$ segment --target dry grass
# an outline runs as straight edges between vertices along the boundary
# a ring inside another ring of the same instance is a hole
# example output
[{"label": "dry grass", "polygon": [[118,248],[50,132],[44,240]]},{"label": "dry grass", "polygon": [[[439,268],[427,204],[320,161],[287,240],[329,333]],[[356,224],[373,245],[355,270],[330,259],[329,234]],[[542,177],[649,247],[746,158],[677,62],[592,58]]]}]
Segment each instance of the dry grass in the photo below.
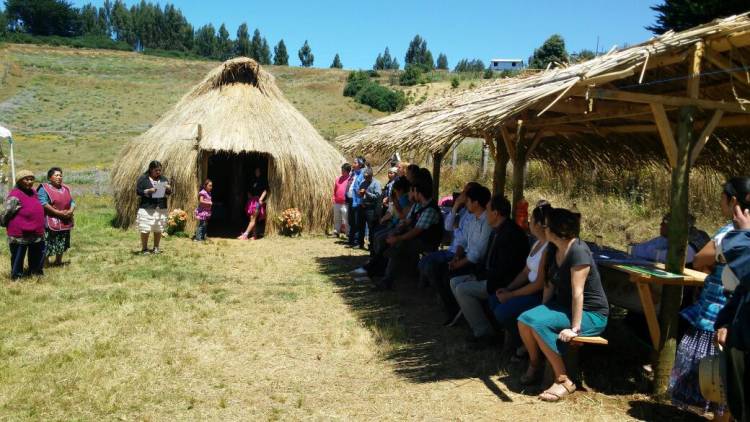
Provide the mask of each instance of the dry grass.
[{"label": "dry grass", "polygon": [[[411,419],[434,420],[564,420],[683,419],[687,414],[654,404],[627,380],[615,386],[593,372],[611,362],[617,349],[602,349],[592,356],[590,383],[600,392],[577,393],[566,405],[540,404],[530,391],[522,391],[516,380],[521,367],[502,364],[496,352],[471,352],[461,343],[465,328],[442,329],[439,310],[431,294],[404,281],[396,294],[375,294],[344,275],[364,258],[328,239],[314,237],[266,239],[255,243],[219,239],[202,246],[179,237],[165,240],[163,256],[141,257],[132,253],[137,249],[137,233],[112,228],[109,223],[114,215],[109,197],[83,197],[68,267],[48,269],[45,278],[17,283],[3,282],[0,297],[0,419],[85,420],[301,420],[398,420]],[[8,272],[7,250],[1,249],[0,272]]]}]

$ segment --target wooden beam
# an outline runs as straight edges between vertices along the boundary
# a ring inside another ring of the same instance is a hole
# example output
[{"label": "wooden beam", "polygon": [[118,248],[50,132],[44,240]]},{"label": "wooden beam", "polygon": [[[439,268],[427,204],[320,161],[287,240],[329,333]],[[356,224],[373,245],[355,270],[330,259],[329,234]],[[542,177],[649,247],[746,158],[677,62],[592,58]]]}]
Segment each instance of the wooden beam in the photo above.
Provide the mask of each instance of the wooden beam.
[{"label": "wooden beam", "polygon": [[721,120],[723,116],[724,112],[720,110],[716,110],[708,123],[703,129],[700,135],[692,149],[689,162],[691,167],[695,164],[700,153],[707,143],[711,135]]},{"label": "wooden beam", "polygon": [[533,152],[536,148],[540,142],[543,136],[544,132],[543,130],[537,130],[537,131],[534,136],[526,153],[526,157],[528,158]]},{"label": "wooden beam", "polygon": [[750,86],[750,78],[748,75],[748,71],[746,68],[744,73],[740,73],[735,69],[742,67],[736,64],[729,59],[726,58],[719,53],[707,47],[704,52],[704,57],[710,62],[721,69],[728,71],[729,75],[737,81],[745,86]]},{"label": "wooden beam", "polygon": [[750,113],[750,108],[744,108],[737,102],[729,102],[690,98],[636,93],[618,90],[602,89],[590,89],[589,96],[593,98],[647,104],[659,104],[663,106],[674,106],[678,107],[687,106],[692,106],[704,109],[722,110],[726,112],[743,113]]},{"label": "wooden beam", "polygon": [[637,120],[643,120],[643,117],[649,117],[653,114],[649,107],[644,108],[638,107],[637,109],[629,112],[592,113],[586,114],[565,116],[561,117],[552,117],[544,119],[534,119],[528,122],[528,128],[532,128],[552,126],[587,122],[612,119],[626,119],[636,117],[640,117],[642,118]]},{"label": "wooden beam", "polygon": [[664,108],[661,104],[651,104],[652,110],[662,143],[669,162],[670,168],[674,168],[677,163],[677,148],[674,137],[673,132]]},{"label": "wooden beam", "polygon": [[510,134],[505,126],[501,126],[500,129],[501,135],[503,139],[506,149],[510,157],[515,157],[515,146],[514,139],[512,139]]},{"label": "wooden beam", "polygon": [[495,137],[494,142],[497,146],[495,150],[494,160],[495,162],[493,174],[493,194],[497,194],[504,195],[506,182],[507,165],[510,157],[506,149],[500,145],[501,140],[499,137]]},{"label": "wooden beam", "polygon": [[433,171],[432,175],[433,179],[433,199],[439,198],[440,192],[439,190],[440,186],[440,182],[441,164],[444,154],[443,152],[437,152],[432,155],[433,161]]},{"label": "wooden beam", "polygon": [[689,71],[687,87],[687,97],[694,99],[699,99],[701,65],[704,51],[704,45],[703,41],[698,41],[694,46]]},{"label": "wooden beam", "polygon": [[744,30],[746,31],[737,32],[730,35],[720,35],[712,37],[708,37],[705,44],[710,48],[716,51],[722,52],[737,48],[745,47],[750,45],[750,30]]},{"label": "wooden beam", "polygon": [[524,171],[527,159],[527,155],[526,154],[529,141],[526,136],[526,128],[522,121],[519,121],[516,130],[516,143],[515,156],[512,156],[513,162],[513,190],[511,206],[512,204],[512,216],[515,216],[518,203],[520,202],[524,195],[524,186],[525,184]]}]

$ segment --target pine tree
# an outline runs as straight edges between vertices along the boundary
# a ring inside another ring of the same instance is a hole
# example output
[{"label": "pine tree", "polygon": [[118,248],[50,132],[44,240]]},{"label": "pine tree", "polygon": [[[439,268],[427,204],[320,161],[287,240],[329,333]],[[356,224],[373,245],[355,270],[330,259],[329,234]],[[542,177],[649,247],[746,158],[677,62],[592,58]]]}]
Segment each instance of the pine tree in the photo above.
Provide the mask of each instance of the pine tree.
[{"label": "pine tree", "polygon": [[247,24],[243,22],[239,27],[237,31],[237,37],[235,43],[235,52],[237,56],[251,57],[250,44],[248,28]]},{"label": "pine tree", "polygon": [[392,58],[388,47],[386,47],[384,52],[383,55],[383,69],[392,69],[393,67],[393,58]]},{"label": "pine tree", "polygon": [[747,0],[663,0],[662,3],[650,8],[657,12],[657,23],[646,28],[656,34],[661,34],[670,30],[681,31],[710,21],[715,19],[745,12],[750,8],[748,4]]},{"label": "pine tree", "polygon": [[533,55],[529,58],[528,63],[529,68],[536,69],[546,69],[549,63],[563,63],[567,63],[569,60],[567,51],[566,51],[564,39],[559,34],[552,34],[539,48],[535,49]]},{"label": "pine tree", "polygon": [[343,67],[343,65],[340,59],[340,57],[338,53],[337,52],[330,67],[331,68],[342,69]]},{"label": "pine tree", "polygon": [[215,30],[212,24],[208,24],[199,28],[195,35],[194,47],[196,54],[205,57],[215,57],[216,53],[216,39]]},{"label": "pine tree", "polygon": [[287,49],[282,38],[274,48],[274,65],[283,66],[288,66],[289,55],[288,54]]},{"label": "pine tree", "polygon": [[112,7],[111,16],[110,20],[113,34],[116,40],[128,42],[130,38],[131,28],[131,20],[129,11],[122,0],[115,0],[115,1]]},{"label": "pine tree", "polygon": [[303,45],[299,50],[298,55],[302,66],[307,67],[311,67],[314,62],[314,56],[310,47],[306,39]]},{"label": "pine tree", "polygon": [[382,70],[386,68],[384,66],[382,54],[379,53],[375,61],[375,63],[373,66],[373,70]]},{"label": "pine tree", "polygon": [[389,69],[394,70],[398,70],[400,67],[400,65],[397,59],[398,58],[393,58],[393,59],[389,68]]},{"label": "pine tree", "polygon": [[268,43],[266,38],[264,37],[262,40],[260,54],[260,63],[264,65],[270,65],[271,63],[271,54],[270,47]]},{"label": "pine tree", "polygon": [[12,25],[17,26],[22,23],[25,30],[34,35],[47,35],[70,36],[77,35],[80,31],[78,12],[67,0],[5,0],[5,15]]},{"label": "pine tree", "polygon": [[230,35],[224,23],[220,27],[218,32],[217,43],[217,54],[221,60],[226,60],[232,57],[234,52],[234,44],[230,38]]},{"label": "pine tree", "polygon": [[427,47],[427,42],[418,35],[417,34],[410,43],[405,56],[405,65],[417,65],[426,70],[430,70],[434,69],[434,62],[432,54]]},{"label": "pine tree", "polygon": [[249,56],[253,59],[260,63],[262,62],[261,58],[262,52],[262,40],[259,29],[255,29],[254,34],[250,43]]},{"label": "pine tree", "polygon": [[448,60],[446,55],[442,53],[440,53],[437,60],[437,66],[436,64],[437,69],[443,70],[447,70],[449,66],[448,65]]}]

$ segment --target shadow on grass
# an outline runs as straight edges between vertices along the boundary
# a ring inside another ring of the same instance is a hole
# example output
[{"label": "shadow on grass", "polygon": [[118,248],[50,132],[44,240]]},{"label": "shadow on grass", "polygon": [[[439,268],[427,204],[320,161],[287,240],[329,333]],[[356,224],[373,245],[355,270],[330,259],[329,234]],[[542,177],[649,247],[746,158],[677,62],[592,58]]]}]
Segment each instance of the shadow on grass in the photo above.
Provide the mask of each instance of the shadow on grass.
[{"label": "shadow on grass", "polygon": [[695,422],[706,421],[707,419],[689,411],[682,410],[674,406],[668,404],[664,404],[648,401],[635,400],[629,402],[630,408],[627,415],[637,420],[646,421],[668,421]]},{"label": "shadow on grass", "polygon": [[[419,288],[414,280],[401,279],[392,292],[372,292],[370,282],[357,283],[347,272],[366,262],[367,256],[317,257],[319,271],[330,278],[345,301],[358,318],[374,335],[380,347],[381,356],[395,365],[395,372],[407,379],[417,383],[445,380],[480,379],[499,399],[511,401],[502,388],[521,394],[538,394],[540,387],[530,388],[520,384],[519,379],[526,368],[526,362],[512,363],[501,357],[499,348],[478,352],[467,347],[464,339],[470,332],[466,325],[448,328],[441,326],[445,316],[435,293],[430,288]],[[581,350],[580,367],[585,388],[609,395],[649,394],[651,383],[644,377],[642,366],[650,361],[650,348],[644,343],[638,340],[626,321],[624,312],[613,312],[604,336],[610,340],[610,346],[586,346]]]}]

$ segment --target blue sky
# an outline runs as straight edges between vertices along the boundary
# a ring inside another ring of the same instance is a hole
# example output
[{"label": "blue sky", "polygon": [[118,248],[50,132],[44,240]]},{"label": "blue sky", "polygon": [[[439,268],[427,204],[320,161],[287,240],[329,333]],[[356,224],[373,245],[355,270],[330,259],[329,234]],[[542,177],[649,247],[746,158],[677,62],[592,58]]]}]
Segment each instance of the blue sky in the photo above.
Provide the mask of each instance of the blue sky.
[{"label": "blue sky", "polygon": [[[487,64],[491,58],[527,58],[550,34],[559,33],[564,37],[569,52],[596,48],[598,35],[600,50],[609,50],[613,45],[636,44],[653,36],[644,27],[655,22],[655,13],[649,8],[658,0],[596,1],[539,0],[495,1],[466,0],[458,1],[389,0],[369,1],[297,0],[275,1],[223,0],[177,0],[169,2],[158,0],[159,4],[174,3],[196,28],[209,22],[218,27],[223,21],[234,38],[238,26],[246,21],[251,29],[258,28],[273,47],[283,37],[290,54],[290,64],[299,65],[296,52],[307,38],[312,48],[316,67],[329,67],[335,54],[339,53],[345,68],[371,68],[375,58],[387,46],[403,66],[403,55],[410,41],[417,33],[426,39],[435,59],[440,52],[447,54],[451,69],[460,58],[480,58]],[[104,0],[73,0],[76,7],[91,2],[99,7]],[[125,0],[129,6],[137,1]]]}]

